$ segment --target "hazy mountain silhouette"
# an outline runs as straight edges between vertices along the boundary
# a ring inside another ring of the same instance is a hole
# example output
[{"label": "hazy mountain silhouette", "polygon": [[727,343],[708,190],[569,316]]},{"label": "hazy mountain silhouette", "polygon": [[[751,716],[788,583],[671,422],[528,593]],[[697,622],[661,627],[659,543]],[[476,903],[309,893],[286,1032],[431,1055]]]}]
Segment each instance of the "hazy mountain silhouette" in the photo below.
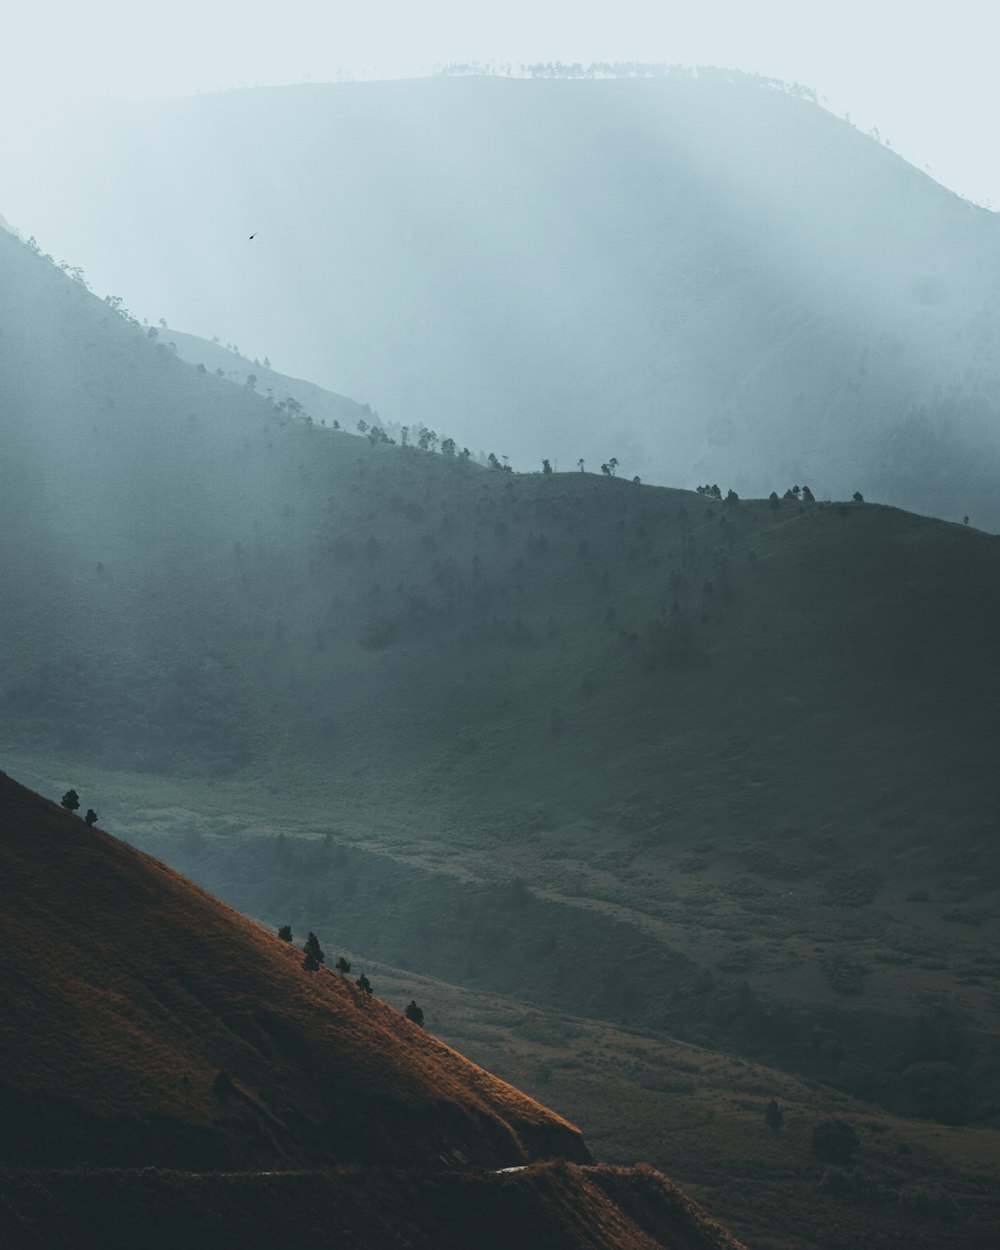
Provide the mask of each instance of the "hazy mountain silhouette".
[{"label": "hazy mountain silhouette", "polygon": [[[1000,228],[993,214],[966,203],[816,104],[739,74],[706,71],[657,81],[527,81],[469,78],[237,91],[103,117],[98,136],[74,135],[65,160],[38,169],[36,228],[140,307],[207,334],[216,331],[333,390],[369,399],[390,421],[425,425],[477,450],[509,454],[520,468],[551,458],[563,469],[616,456],[627,474],[683,486],[724,479],[742,494],[765,494],[772,481],[807,481],[828,497],[855,491],[912,509],[999,528],[996,331]],[[73,184],[73,222],[66,223],[52,174]],[[247,215],[261,235],[248,245]]]},{"label": "hazy mountain silhouette", "polygon": [[351,432],[355,431],[359,421],[371,422],[373,415],[370,406],[334,393],[304,379],[290,377],[275,370],[269,364],[247,358],[231,348],[170,328],[157,330],[157,338],[176,351],[180,358],[224,378],[239,385],[245,386],[285,407],[289,415],[295,415],[332,428],[339,426]]}]

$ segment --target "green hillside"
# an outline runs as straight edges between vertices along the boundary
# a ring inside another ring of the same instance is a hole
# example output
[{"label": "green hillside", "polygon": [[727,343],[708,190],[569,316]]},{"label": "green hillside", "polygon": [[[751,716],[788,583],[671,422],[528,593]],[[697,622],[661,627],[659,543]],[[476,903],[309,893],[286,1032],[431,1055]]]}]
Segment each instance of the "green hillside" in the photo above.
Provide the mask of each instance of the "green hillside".
[{"label": "green hillside", "polygon": [[737,73],[704,71],[644,80],[569,81],[454,78],[245,90],[81,118],[44,147],[17,183],[12,219],[148,316],[235,342],[335,391],[369,400],[390,422],[425,425],[473,449],[508,454],[519,469],[549,457],[561,470],[617,456],[627,475],[685,487],[723,479],[741,494],[766,494],[775,482],[809,482],[819,494],[846,497],[855,490],[921,512],[1000,529],[995,486],[1000,457],[996,432],[998,223],[809,99]]},{"label": "green hillside", "polygon": [[0,236],[0,367],[7,382],[0,519],[4,536],[5,609],[0,621],[0,749],[22,777],[56,795],[71,784],[111,822],[237,906],[273,925],[288,922],[385,961],[584,1014],[730,1047],[910,1114],[956,1122],[993,1122],[997,1114],[997,787],[997,538],[869,503],[721,500],[585,472],[519,475],[305,424],[261,396],[194,368],[10,236]]}]

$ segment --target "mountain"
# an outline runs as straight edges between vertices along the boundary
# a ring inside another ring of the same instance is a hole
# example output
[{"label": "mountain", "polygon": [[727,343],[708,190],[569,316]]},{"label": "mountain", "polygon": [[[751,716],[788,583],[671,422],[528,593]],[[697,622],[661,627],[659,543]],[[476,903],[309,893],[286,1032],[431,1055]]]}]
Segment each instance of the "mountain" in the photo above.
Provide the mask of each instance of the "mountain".
[{"label": "mountain", "polygon": [[4,1056],[1,1160],[9,1164],[268,1168],[351,1162],[430,1166],[469,1164],[496,1168],[521,1165],[538,1156],[589,1160],[575,1128],[469,1063],[417,1026],[329,969],[304,972],[301,952],[212,898],[164,865],[99,831],[1,775],[3,916]]},{"label": "mountain", "polygon": [[[497,1244],[498,1221],[535,1244],[575,1247],[737,1247],[737,1242],[664,1179],[649,1171],[568,1168],[565,1162],[589,1160],[578,1132],[564,1120],[466,1060],[391,1008],[328,969],[304,971],[300,951],[220,903],[166,867],[0,774],[0,1026],[4,1057],[0,1150],[0,1174],[0,1230],[10,1247],[136,1245],[137,1228],[155,1225],[142,1244],[264,1246],[280,1227],[305,1233],[318,1222],[371,1246]],[[563,1160],[559,1167],[529,1167],[544,1158]]]},{"label": "mountain", "polygon": [[149,315],[234,340],[335,391],[365,397],[392,422],[426,426],[473,449],[510,455],[517,468],[537,468],[544,456],[563,469],[618,458],[627,476],[689,487],[718,480],[749,496],[807,481],[818,496],[847,498],[856,490],[882,502],[999,529],[996,328],[1000,227],[994,214],[966,203],[806,96],[736,73],[705,70],[644,80],[572,81],[454,78],[246,90],[121,110],[69,123],[17,182],[15,218]]},{"label": "mountain", "polygon": [[4,535],[5,610],[0,619],[0,746],[21,775],[51,791],[73,784],[110,819],[244,912],[322,934],[371,958],[572,1012],[728,1048],[911,1114],[961,1123],[995,1123],[1000,1092],[994,957],[1000,871],[992,835],[996,823],[998,546],[994,536],[880,506],[799,496],[733,502],[586,473],[520,475],[307,424],[249,389],[201,372],[15,238],[0,236],[0,368],[5,379],[0,530]]},{"label": "mountain", "polygon": [[329,391],[303,379],[290,377],[273,370],[265,356],[265,363],[244,357],[234,347],[227,347],[164,326],[156,335],[182,359],[239,385],[244,385],[284,406],[289,413],[335,428],[343,427],[353,433],[360,419],[369,424],[374,416],[370,407]]}]

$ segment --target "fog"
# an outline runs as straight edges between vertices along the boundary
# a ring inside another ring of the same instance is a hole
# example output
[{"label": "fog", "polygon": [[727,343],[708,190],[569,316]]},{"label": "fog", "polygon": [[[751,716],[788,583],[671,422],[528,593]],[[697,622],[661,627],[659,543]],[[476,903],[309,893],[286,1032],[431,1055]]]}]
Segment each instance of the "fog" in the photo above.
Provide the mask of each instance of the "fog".
[{"label": "fog", "polygon": [[[545,457],[564,469],[616,457],[629,477],[691,488],[706,481],[758,496],[803,480],[827,497],[849,497],[857,488],[878,500],[991,528],[1000,524],[992,485],[999,456],[992,409],[997,362],[990,343],[1000,242],[996,218],[951,194],[875,140],[824,110],[810,95],[739,74],[674,72],[664,76],[597,80],[473,77],[252,89],[165,103],[105,106],[99,125],[72,123],[32,182],[39,238],[63,234],[71,259],[142,315],[272,360],[279,369],[371,405],[390,423],[428,426],[481,454],[507,455],[518,469],[537,470]],[[75,186],[72,223],[61,225],[66,182]]]},{"label": "fog", "polygon": [[[712,480],[755,495],[805,479],[829,496],[862,489],[883,501],[992,528],[1000,524],[990,489],[998,454],[992,405],[995,362],[982,338],[992,321],[998,237],[990,214],[976,214],[940,185],[985,200],[992,195],[986,38],[965,38],[974,10],[959,5],[947,30],[891,5],[873,14],[854,4],[804,16],[800,5],[711,5],[692,14],[633,3],[604,16],[525,6],[473,15],[459,6],[349,8],[295,3],[276,20],[253,6],[173,7],[168,20],[113,3],[82,13],[49,4],[14,15],[2,89],[12,119],[0,142],[6,175],[0,208],[7,220],[148,320],[239,346],[246,355],[376,408],[389,423],[427,426],[525,469],[618,459],[631,477],[689,487]],[[729,66],[799,85],[789,92],[717,71],[647,81],[537,81],[517,68],[548,61]],[[487,67],[495,77],[386,81],[456,64]]]},{"label": "fog", "polygon": [[438,0],[416,7],[391,0],[365,5],[296,0],[282,7],[280,21],[268,6],[224,0],[205,5],[182,0],[165,14],[115,0],[101,0],[83,10],[59,0],[16,6],[6,16],[0,92],[5,114],[21,129],[56,99],[169,97],[243,86],[332,81],[340,77],[411,77],[451,62],[498,63],[644,61],[728,66],[809,85],[838,116],[848,112],[866,131],[875,126],[919,169],[929,165],[943,183],[976,200],[1000,200],[1000,170],[994,142],[996,13],[976,0],[959,0],[943,14],[893,1],[872,6],[851,0],[834,5],[801,5],[788,0],[766,0],[753,6],[722,0],[697,6],[632,0],[609,9],[553,3],[469,7],[452,0]]},{"label": "fog", "polygon": [[[135,1149],[136,1113],[204,1192],[206,1124],[224,1145],[246,1131],[263,1152],[228,1200],[277,1219],[278,1169],[317,1160],[284,1152],[277,1129],[332,1135],[364,1199],[365,1123],[398,1082],[389,1070],[354,1124],[342,1113],[392,1036],[418,1064],[432,1042],[402,1005],[409,999],[431,1032],[582,1125],[601,1160],[647,1160],[694,1187],[748,1243],[927,1250],[995,1248],[1000,1112],[997,799],[1000,579],[1000,218],[983,205],[994,183],[989,29],[954,5],[946,29],[901,9],[623,5],[599,15],[568,8],[293,4],[19,9],[4,27],[0,148],[0,766],[50,798],[73,790],[105,825],[229,903],[276,977],[263,996],[254,960],[218,946],[220,906],[206,894],[183,942],[163,893],[101,870],[74,878],[97,832],[0,776],[0,850],[35,880],[0,874],[31,920],[32,950],[70,914],[80,1008],[66,1006],[64,959],[31,966],[13,938],[1,948],[17,974],[0,1023],[27,1065],[0,1089],[10,1123],[40,1123],[31,1165],[118,1165],[95,1150],[81,1106],[116,1102],[100,1131],[117,1151]],[[304,989],[354,1035],[371,1018],[383,1031],[332,1063],[285,1025]],[[476,1156],[442,1154],[449,1112],[420,1111],[438,1180]],[[408,1124],[384,1138],[405,1153],[405,1204],[417,1213],[422,1184]],[[302,1110],[285,1117],[280,1065],[295,1055],[309,1071]],[[370,970],[376,987],[330,979],[334,951]],[[153,1177],[122,1170],[114,1184],[142,1212]],[[325,971],[277,940],[316,935],[328,953]],[[141,983],[146,1023],[121,987],[122,950]],[[124,1037],[134,1046],[135,1107],[118,1078]],[[211,1002],[192,1001],[193,967],[211,968]],[[66,1064],[83,1020],[100,1047]],[[50,1196],[51,1172],[29,1201],[73,1220]],[[223,1201],[202,1224],[215,1237],[232,1214]],[[43,1226],[0,1200],[17,1233]],[[588,1245],[602,1230],[567,1201]],[[313,1082],[335,1099],[324,1129]],[[26,1161],[16,1132],[4,1159]]]}]

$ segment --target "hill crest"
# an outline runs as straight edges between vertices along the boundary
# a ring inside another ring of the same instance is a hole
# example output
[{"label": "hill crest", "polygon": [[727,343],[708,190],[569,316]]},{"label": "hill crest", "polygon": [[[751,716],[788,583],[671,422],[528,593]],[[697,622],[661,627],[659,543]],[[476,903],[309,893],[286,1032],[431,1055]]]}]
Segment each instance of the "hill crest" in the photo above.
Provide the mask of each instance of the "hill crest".
[{"label": "hill crest", "polygon": [[576,1128],[474,1065],[398,1013],[325,968],[313,975],[303,971],[301,953],[150,857],[110,837],[0,774],[0,979],[8,988],[2,1008],[4,1134],[0,1138],[0,1160],[40,1165],[122,1164],[256,1166],[353,1162],[424,1166],[512,1166],[550,1155],[585,1161],[589,1157]]}]

